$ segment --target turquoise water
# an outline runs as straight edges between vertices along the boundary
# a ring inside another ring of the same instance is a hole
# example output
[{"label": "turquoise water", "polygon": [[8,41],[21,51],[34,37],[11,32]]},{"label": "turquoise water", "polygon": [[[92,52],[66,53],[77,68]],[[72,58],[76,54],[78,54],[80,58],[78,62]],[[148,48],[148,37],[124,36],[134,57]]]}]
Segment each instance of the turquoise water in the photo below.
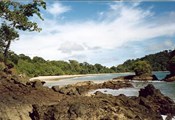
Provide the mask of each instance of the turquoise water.
[{"label": "turquoise water", "polygon": [[128,75],[132,75],[135,73],[116,73],[110,74],[112,73],[108,74],[103,74],[93,75],[83,76],[85,77],[72,78],[72,80],[94,80],[92,81],[99,80],[111,80],[116,77]]},{"label": "turquoise water", "polygon": [[[143,88],[149,84],[153,84],[156,88],[160,89],[163,94],[170,97],[171,98],[175,101],[175,82],[167,82],[161,81],[168,73],[169,75],[169,72],[163,72],[159,71],[161,72],[153,72],[153,74],[155,74],[159,80],[159,81],[149,81],[151,82],[136,81],[132,82],[132,83],[134,87],[134,90],[133,88],[129,88],[123,89],[117,91],[107,90],[113,94],[117,94],[116,95],[120,94],[124,94],[128,95],[128,94],[137,96],[138,94],[138,90],[139,92],[140,88]],[[135,73],[116,73],[114,74],[105,74],[89,76],[81,77],[77,78],[73,78],[70,80],[83,80],[81,81],[86,80],[94,80],[92,81],[99,80],[111,80],[113,78],[120,76],[131,75]],[[114,93],[115,92],[117,93]]]},{"label": "turquoise water", "polygon": [[[156,88],[160,89],[163,94],[170,97],[171,98],[175,101],[175,82],[168,82],[160,81],[170,72],[153,72],[153,74],[154,74],[158,77],[159,81],[152,81],[148,82],[138,81],[132,81],[134,88],[126,88],[118,90],[113,91],[108,89],[109,93],[116,95],[119,94],[124,94],[128,95],[137,96],[140,89],[140,88],[144,88],[145,86],[149,84],[153,84]],[[93,75],[89,75],[87,76],[74,78],[61,80],[50,83],[46,83],[46,86],[52,87],[50,86],[60,85],[73,84],[77,82],[86,81],[104,81],[111,80],[116,77],[121,76],[132,75],[135,73],[116,73],[114,74],[105,74]],[[105,89],[104,91],[106,91]]]},{"label": "turquoise water", "polygon": [[[83,77],[73,78],[70,80],[110,80],[116,77],[130,75],[134,75],[134,73],[114,73],[112,74],[105,74],[91,75]],[[165,78],[166,75],[170,73],[168,72],[153,72],[153,74],[155,74],[160,81],[162,79]]]}]

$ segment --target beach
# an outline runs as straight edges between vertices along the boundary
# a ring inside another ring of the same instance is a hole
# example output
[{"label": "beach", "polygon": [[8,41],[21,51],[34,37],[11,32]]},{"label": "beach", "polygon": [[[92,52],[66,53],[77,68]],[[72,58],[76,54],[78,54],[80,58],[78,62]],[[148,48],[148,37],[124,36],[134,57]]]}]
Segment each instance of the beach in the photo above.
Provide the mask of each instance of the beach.
[{"label": "beach", "polygon": [[62,75],[58,76],[42,76],[34,77],[28,80],[32,81],[37,80],[41,80],[46,82],[51,81],[55,81],[63,79],[73,78],[78,77],[87,76],[85,75]]}]

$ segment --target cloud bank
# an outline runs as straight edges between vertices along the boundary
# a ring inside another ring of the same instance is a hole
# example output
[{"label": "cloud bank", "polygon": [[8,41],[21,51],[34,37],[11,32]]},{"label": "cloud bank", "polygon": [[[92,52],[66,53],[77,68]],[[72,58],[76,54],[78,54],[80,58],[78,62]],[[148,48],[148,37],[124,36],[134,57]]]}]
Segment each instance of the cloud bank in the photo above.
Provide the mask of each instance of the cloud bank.
[{"label": "cloud bank", "polygon": [[[120,2],[115,2],[108,5],[108,9],[104,11],[100,11],[100,13],[96,20],[92,19],[81,21],[77,20],[72,22],[71,20],[65,23],[61,23],[59,18],[45,18],[45,22],[37,22],[44,30],[40,33],[23,33],[18,41],[13,44],[12,49],[18,53],[23,53],[31,56],[40,56],[46,59],[55,60],[63,59],[61,60],[76,59],[81,62],[86,61],[92,63],[100,63],[106,65],[114,65],[122,61],[119,60],[117,63],[117,60],[121,57],[127,57],[127,51],[125,56],[124,56],[116,51],[131,42],[137,42],[146,41],[150,42],[157,38],[164,37],[173,37],[175,34],[175,20],[169,19],[175,17],[175,12],[171,12],[163,15],[164,16],[155,16],[155,12],[153,11],[152,7],[145,9],[141,8],[139,3],[132,3],[128,4]],[[48,7],[47,12],[54,16],[58,16],[67,12],[71,12],[74,8],[68,6],[64,6],[63,4],[57,2]],[[169,47],[172,43],[168,40],[165,46],[165,47]],[[106,62],[113,60],[110,64]]]}]

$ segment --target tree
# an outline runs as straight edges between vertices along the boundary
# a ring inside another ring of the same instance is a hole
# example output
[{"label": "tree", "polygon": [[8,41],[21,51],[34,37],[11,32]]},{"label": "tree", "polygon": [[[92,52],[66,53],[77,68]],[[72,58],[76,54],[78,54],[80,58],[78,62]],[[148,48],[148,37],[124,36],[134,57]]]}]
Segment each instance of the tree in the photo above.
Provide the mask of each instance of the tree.
[{"label": "tree", "polygon": [[145,61],[138,61],[134,63],[133,68],[134,71],[137,76],[150,75],[151,75],[152,69],[149,63]]},{"label": "tree", "polygon": [[33,2],[32,3],[24,4],[20,4],[19,2],[15,2],[10,0],[6,1],[0,1],[0,17],[3,21],[3,23],[1,25],[0,38],[0,40],[1,50],[4,46],[5,47],[4,52],[4,57],[5,61],[6,61],[8,53],[11,43],[12,40],[16,40],[19,36],[19,35],[16,30],[20,30],[27,31],[25,30],[32,31],[41,31],[41,28],[39,28],[36,22],[31,21],[30,17],[36,15],[41,19],[43,20],[42,16],[41,18],[40,9],[41,7],[45,9],[46,9],[46,3],[42,0],[33,0]]},{"label": "tree", "polygon": [[1,47],[2,52],[4,56],[4,62],[6,63],[8,55],[8,51],[11,43],[11,41],[15,40],[19,38],[19,34],[18,33],[15,29],[10,27],[11,26],[7,26],[7,24],[3,23],[2,24],[0,30],[1,45],[0,47]]},{"label": "tree", "polygon": [[45,61],[43,58],[35,56],[35,58],[34,56],[32,61],[35,62],[44,63]]}]

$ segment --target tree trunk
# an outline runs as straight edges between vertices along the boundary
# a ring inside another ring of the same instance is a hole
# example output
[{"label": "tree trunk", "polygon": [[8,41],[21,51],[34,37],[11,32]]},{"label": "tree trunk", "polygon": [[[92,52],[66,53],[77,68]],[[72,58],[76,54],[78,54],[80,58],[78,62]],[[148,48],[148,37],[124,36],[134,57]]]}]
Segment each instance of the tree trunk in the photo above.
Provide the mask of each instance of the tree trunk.
[{"label": "tree trunk", "polygon": [[8,52],[11,42],[11,40],[9,40],[6,47],[4,51],[4,62],[6,65],[8,57]]}]

